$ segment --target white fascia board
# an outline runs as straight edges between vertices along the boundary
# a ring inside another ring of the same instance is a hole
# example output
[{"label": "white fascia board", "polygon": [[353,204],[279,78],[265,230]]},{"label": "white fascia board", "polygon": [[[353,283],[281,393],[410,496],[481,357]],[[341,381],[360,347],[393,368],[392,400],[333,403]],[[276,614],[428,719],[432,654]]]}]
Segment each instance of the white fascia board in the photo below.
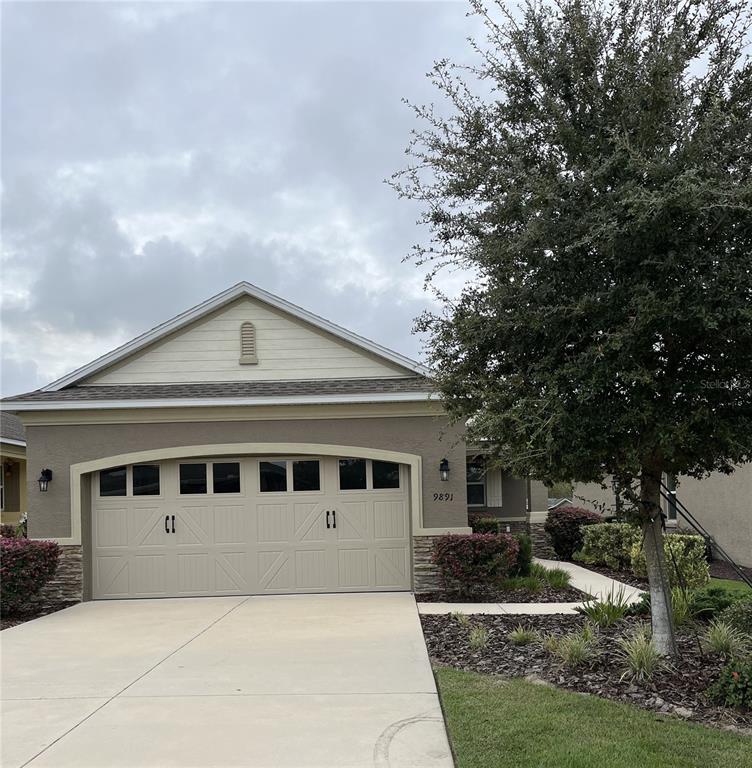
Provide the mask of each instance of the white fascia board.
[{"label": "white fascia board", "polygon": [[26,447],[26,442],[24,441],[17,440],[4,437],[0,437],[0,443],[5,444],[11,445],[15,446]]},{"label": "white fascia board", "polygon": [[430,369],[400,354],[345,329],[310,312],[247,282],[241,282],[150,330],[127,343],[43,387],[41,391],[57,391],[92,375],[124,359],[147,346],[242,296],[249,296],[270,305],[367,351],[420,375],[430,376]]},{"label": "white fascia board", "polygon": [[202,398],[179,398],[85,401],[35,401],[6,403],[7,409],[16,412],[74,410],[93,410],[116,409],[239,406],[336,404],[398,402],[419,402],[439,399],[435,393],[425,392],[405,393],[291,396],[268,397]]}]

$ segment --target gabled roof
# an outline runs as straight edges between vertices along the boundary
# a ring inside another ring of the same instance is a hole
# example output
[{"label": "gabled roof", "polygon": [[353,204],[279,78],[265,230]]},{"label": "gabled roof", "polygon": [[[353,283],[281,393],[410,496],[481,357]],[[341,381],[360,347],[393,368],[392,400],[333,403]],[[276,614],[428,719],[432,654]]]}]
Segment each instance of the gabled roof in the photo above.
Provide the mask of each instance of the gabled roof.
[{"label": "gabled roof", "polygon": [[16,417],[9,413],[2,411],[0,414],[0,441],[18,445],[26,445],[25,431],[21,421]]},{"label": "gabled roof", "polygon": [[57,391],[38,391],[3,399],[4,403],[13,410],[26,411],[54,409],[107,408],[181,407],[199,405],[248,405],[343,402],[403,402],[427,400],[433,397],[431,382],[421,375],[397,378],[229,382],[153,385],[115,385],[73,386]]},{"label": "gabled roof", "polygon": [[243,296],[253,298],[305,322],[371,354],[404,368],[408,372],[425,376],[431,375],[429,369],[402,355],[354,333],[247,282],[241,282],[150,330],[140,336],[42,388],[41,392],[55,392],[71,386],[123,360],[146,347]]}]

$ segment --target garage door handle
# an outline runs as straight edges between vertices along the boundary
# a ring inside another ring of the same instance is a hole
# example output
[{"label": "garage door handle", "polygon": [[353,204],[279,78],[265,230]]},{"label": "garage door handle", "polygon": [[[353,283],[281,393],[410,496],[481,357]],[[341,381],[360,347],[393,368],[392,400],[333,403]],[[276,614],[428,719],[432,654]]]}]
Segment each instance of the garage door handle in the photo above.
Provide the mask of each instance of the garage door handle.
[{"label": "garage door handle", "polygon": [[171,516],[172,528],[172,532],[174,535],[175,531],[175,516],[173,515]]},{"label": "garage door handle", "polygon": [[328,530],[331,526],[330,525],[329,514],[330,516],[330,511],[327,510],[326,513],[326,526]]},{"label": "garage door handle", "polygon": [[169,516],[165,516],[165,532],[169,534],[170,533],[168,525],[169,520]]},{"label": "garage door handle", "polygon": [[332,512],[333,524],[332,526],[335,530],[337,526],[336,523],[336,510],[333,510]]}]

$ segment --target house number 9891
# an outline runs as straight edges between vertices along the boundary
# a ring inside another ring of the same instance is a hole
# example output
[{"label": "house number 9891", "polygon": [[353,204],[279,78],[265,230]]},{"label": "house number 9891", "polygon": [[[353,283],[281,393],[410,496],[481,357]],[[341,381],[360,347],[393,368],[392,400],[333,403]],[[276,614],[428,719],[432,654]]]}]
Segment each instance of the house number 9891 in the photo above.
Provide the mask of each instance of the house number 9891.
[{"label": "house number 9891", "polygon": [[441,502],[446,501],[453,501],[454,493],[433,493],[433,500]]}]

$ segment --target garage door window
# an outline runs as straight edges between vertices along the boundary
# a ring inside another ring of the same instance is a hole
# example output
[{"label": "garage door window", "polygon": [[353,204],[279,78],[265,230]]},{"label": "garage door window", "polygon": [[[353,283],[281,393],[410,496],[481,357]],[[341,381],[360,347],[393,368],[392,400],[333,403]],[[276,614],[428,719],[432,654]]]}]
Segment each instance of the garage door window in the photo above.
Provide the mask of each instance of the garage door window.
[{"label": "garage door window", "polygon": [[261,461],[259,464],[259,479],[261,492],[287,492],[287,461]]},{"label": "garage door window", "polygon": [[292,462],[293,484],[293,491],[320,491],[320,469],[318,460],[297,460]]},{"label": "garage door window", "polygon": [[133,496],[148,495],[160,495],[160,472],[159,465],[134,465],[132,470],[133,492]]},{"label": "garage door window", "polygon": [[240,493],[240,464],[236,462],[213,463],[212,469],[213,479],[213,490],[215,494],[224,493]]},{"label": "garage door window", "polygon": [[399,465],[396,463],[373,460],[372,465],[373,489],[391,489],[400,487],[399,476]]},{"label": "garage door window", "polygon": [[206,464],[200,463],[198,464],[180,464],[179,468],[180,484],[180,494],[207,494],[207,481]]},{"label": "garage door window", "polygon": [[127,471],[125,466],[122,466],[100,471],[99,475],[100,485],[100,496],[104,497],[121,496],[126,496],[127,484]]},{"label": "garage door window", "polygon": [[345,458],[339,460],[339,486],[341,490],[353,490],[366,489],[367,485],[366,476],[366,459]]}]

